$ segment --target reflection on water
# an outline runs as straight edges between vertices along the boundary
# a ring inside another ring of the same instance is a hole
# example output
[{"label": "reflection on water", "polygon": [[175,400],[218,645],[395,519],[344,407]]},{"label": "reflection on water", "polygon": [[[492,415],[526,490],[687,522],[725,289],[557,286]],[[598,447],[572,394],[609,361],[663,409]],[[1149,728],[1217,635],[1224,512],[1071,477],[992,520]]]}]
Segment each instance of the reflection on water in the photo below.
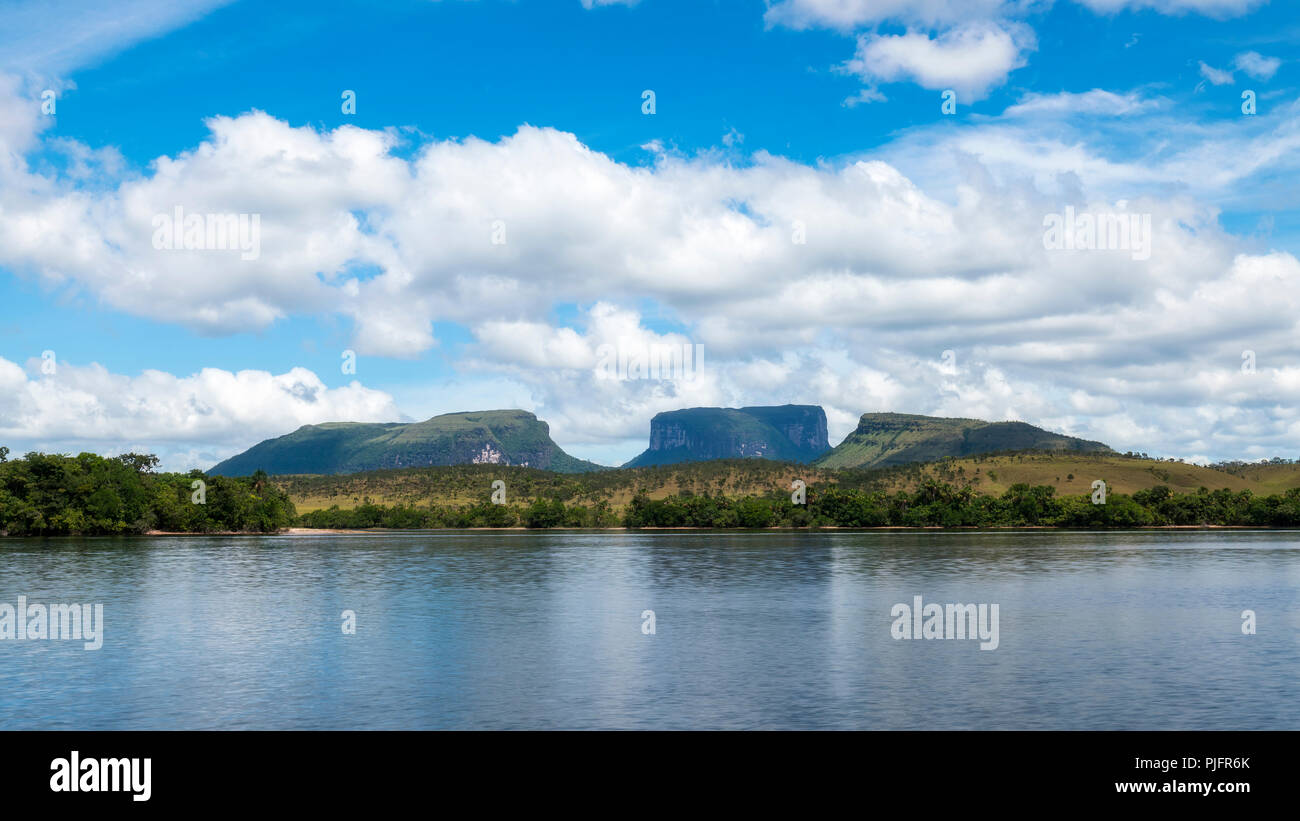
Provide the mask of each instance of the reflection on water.
[{"label": "reflection on water", "polygon": [[[85,652],[80,642],[0,640],[0,727],[66,729],[348,728],[940,728],[1300,729],[1300,533],[1290,532],[688,532],[441,532],[303,536],[0,540],[0,602],[103,603],[106,624],[103,650]],[[891,607],[919,595],[931,603],[997,603],[1001,611],[999,649],[981,652],[976,641],[891,639]],[[1241,612],[1257,612],[1258,634],[1243,636]],[[357,635],[341,632],[343,610],[356,611]],[[642,634],[642,612],[654,610],[656,633]]]}]

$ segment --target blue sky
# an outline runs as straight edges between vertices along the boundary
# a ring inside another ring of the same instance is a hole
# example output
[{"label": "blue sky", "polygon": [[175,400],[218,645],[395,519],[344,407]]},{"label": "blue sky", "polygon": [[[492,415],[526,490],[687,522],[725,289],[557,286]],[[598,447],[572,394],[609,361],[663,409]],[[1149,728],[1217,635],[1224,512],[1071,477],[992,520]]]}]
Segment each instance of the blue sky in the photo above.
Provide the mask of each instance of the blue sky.
[{"label": "blue sky", "polygon": [[[570,453],[616,464],[640,451],[653,413],[682,406],[806,402],[826,405],[835,441],[866,411],[890,410],[1022,420],[1153,454],[1200,460],[1298,455],[1297,251],[1300,217],[1296,198],[1300,22],[1294,4],[1253,0],[987,0],[584,3],[574,0],[274,4],[125,2],[113,8],[61,1],[0,3],[0,95],[8,113],[0,122],[0,301],[0,440],[15,450],[155,450],[169,467],[204,467],[261,439],[317,421],[415,419],[446,411],[519,406],[538,412]],[[1080,211],[1151,214],[1155,226],[1150,258],[1043,248],[1043,218],[1071,206]],[[181,205],[191,213],[259,214],[264,232],[260,259],[151,247],[151,218]],[[593,358],[601,344],[703,344],[711,370],[702,380],[592,381]],[[497,218],[511,239],[496,247],[486,240]],[[43,90],[56,91],[56,112],[40,113]],[[342,351],[357,352],[356,374],[340,369]],[[341,111],[342,91],[356,91],[356,113]],[[956,113],[941,110],[945,90],[955,90]],[[54,351],[59,368],[42,371],[42,352]],[[644,90],[655,92],[654,114],[642,112]],[[1256,113],[1242,113],[1245,90],[1255,94]]]}]

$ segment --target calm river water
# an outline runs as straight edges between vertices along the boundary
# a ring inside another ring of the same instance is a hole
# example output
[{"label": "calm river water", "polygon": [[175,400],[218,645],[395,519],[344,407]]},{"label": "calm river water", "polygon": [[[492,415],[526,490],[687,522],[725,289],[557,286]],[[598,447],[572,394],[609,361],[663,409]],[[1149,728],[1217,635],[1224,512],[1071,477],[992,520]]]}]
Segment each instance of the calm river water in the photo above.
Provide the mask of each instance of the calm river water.
[{"label": "calm river water", "polygon": [[[103,647],[87,651],[82,641],[0,639],[0,729],[416,729],[435,728],[1300,729],[1300,532],[684,532],[422,532],[244,537],[0,539],[0,603],[102,603]],[[918,596],[925,604],[998,604],[997,649],[981,650],[979,639],[894,639],[894,608]],[[1244,610],[1255,611],[1256,633],[1243,634]],[[355,635],[343,632],[343,610],[355,612]]]}]

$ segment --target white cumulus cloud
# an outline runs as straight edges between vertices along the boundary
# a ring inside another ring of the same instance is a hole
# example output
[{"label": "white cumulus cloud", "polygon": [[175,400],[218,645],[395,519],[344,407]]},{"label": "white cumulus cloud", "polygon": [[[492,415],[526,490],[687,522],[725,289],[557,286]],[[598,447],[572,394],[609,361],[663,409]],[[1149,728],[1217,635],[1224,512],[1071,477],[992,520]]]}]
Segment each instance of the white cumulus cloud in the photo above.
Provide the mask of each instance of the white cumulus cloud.
[{"label": "white cumulus cloud", "polygon": [[79,365],[55,361],[53,373],[46,373],[39,358],[23,367],[0,356],[0,441],[17,454],[27,449],[113,453],[140,450],[159,454],[166,469],[205,468],[265,438],[281,435],[303,425],[334,421],[397,421],[402,417],[389,394],[354,383],[329,389],[313,371],[298,367],[280,375],[254,369],[234,372],[209,367],[184,377],[149,369],[135,376],[112,373],[97,364]]},{"label": "white cumulus cloud", "polygon": [[1036,47],[1032,30],[1020,24],[973,23],[954,28],[935,37],[917,30],[900,35],[872,34],[859,37],[855,56],[843,65],[843,69],[870,83],[908,80],[928,89],[954,89],[961,103],[975,102],[987,96],[989,90],[1004,83],[1010,72],[1026,64],[1026,54]]}]

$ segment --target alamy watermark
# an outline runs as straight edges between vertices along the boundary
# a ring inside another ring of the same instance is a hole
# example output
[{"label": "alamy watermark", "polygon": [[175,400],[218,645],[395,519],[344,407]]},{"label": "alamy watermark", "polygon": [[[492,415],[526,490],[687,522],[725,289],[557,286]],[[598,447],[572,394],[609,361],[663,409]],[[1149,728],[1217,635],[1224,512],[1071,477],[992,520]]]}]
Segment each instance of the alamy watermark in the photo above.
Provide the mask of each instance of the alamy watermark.
[{"label": "alamy watermark", "polygon": [[1049,213],[1044,218],[1043,246],[1048,250],[1128,250],[1134,260],[1148,260],[1151,254],[1152,217],[1150,213],[1104,212],[1093,213],[1085,212],[1077,214],[1073,206],[1067,206],[1063,214]]},{"label": "alamy watermark", "polygon": [[980,650],[995,650],[999,645],[999,604],[923,604],[922,596],[916,595],[911,606],[904,603],[895,604],[889,614],[895,619],[891,627],[891,635],[895,640],[936,639],[980,639]]},{"label": "alamy watermark", "polygon": [[704,344],[630,343],[620,340],[618,345],[601,344],[596,351],[598,361],[595,368],[597,378],[623,381],[640,379],[693,381],[703,369],[704,357]]},{"label": "alamy watermark", "polygon": [[260,257],[260,214],[232,213],[186,214],[182,206],[177,205],[171,213],[157,213],[152,220],[153,231],[152,244],[156,250],[200,250],[239,251],[241,260],[250,261]]},{"label": "alamy watermark", "polygon": [[17,607],[7,602],[0,602],[0,640],[71,640],[84,641],[84,650],[98,650],[102,648],[104,627],[103,604],[57,604],[28,603],[26,596],[19,596]]},{"label": "alamy watermark", "polygon": [[53,759],[50,764],[51,776],[49,784],[51,792],[121,792],[131,794],[134,802],[148,801],[151,796],[151,758],[81,758],[79,750],[72,750],[67,758],[61,757]]}]

